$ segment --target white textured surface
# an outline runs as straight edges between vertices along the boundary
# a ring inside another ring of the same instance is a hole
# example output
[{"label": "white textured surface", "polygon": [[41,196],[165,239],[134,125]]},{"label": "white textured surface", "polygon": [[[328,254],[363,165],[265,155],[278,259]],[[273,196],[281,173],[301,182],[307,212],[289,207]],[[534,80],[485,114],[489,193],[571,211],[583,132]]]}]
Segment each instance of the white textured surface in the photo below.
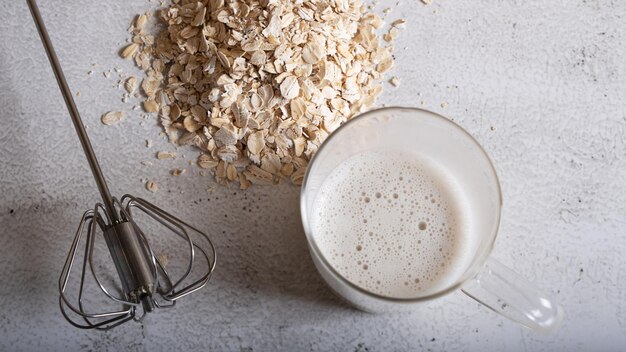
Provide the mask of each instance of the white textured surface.
[{"label": "white textured surface", "polygon": [[[290,350],[392,351],[399,350],[516,350],[617,351],[626,347],[626,187],[626,3],[617,1],[438,1],[428,8],[416,0],[384,1],[377,7],[394,6],[390,18],[407,17],[408,25],[398,41],[396,55],[400,88],[388,88],[380,103],[423,106],[451,117],[475,135],[491,155],[501,178],[505,201],[501,232],[494,255],[555,295],[566,308],[567,319],[559,333],[543,338],[498,316],[458,292],[425,306],[413,314],[375,316],[352,310],[332,295],[317,274],[307,251],[298,213],[298,188],[256,188],[246,193],[219,188],[209,195],[204,189],[213,182],[194,173],[177,180],[168,176],[168,168],[185,164],[182,160],[141,168],[139,162],[151,158],[156,150],[168,147],[152,121],[140,127],[138,114],[132,114],[118,127],[101,127],[97,120],[103,111],[131,108],[120,102],[114,79],[104,79],[102,69],[118,66],[128,73],[134,69],[115,55],[125,38],[127,25],[134,14],[152,6],[144,1],[42,1],[40,7],[72,89],[82,94],[76,99],[115,194],[129,192],[146,197],[210,231],[217,243],[221,261],[210,286],[172,311],[154,314],[143,322],[105,333],[75,330],[62,319],[57,306],[57,278],[81,211],[97,200],[96,190],[24,1],[2,1],[0,7],[0,216],[2,243],[0,250],[0,350],[158,350],[175,349],[257,351]],[[159,193],[148,194],[139,179],[153,177],[162,186]],[[150,134],[157,145],[148,151],[142,140]],[[95,75],[86,74],[96,62]]]}]

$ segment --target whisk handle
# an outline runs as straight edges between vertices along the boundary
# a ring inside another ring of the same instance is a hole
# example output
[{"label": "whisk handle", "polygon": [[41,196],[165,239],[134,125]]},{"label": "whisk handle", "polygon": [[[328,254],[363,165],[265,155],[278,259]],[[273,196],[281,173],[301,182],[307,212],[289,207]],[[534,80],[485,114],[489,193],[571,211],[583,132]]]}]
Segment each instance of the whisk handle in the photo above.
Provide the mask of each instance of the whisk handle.
[{"label": "whisk handle", "polygon": [[35,0],[26,0],[27,3],[53,70],[58,84],[61,91],[83,149],[88,161],[107,211],[114,222],[119,219],[113,204],[113,200],[102,172],[79,114],[78,110],[73,99],[71,91],[68,85],[46,29]]}]

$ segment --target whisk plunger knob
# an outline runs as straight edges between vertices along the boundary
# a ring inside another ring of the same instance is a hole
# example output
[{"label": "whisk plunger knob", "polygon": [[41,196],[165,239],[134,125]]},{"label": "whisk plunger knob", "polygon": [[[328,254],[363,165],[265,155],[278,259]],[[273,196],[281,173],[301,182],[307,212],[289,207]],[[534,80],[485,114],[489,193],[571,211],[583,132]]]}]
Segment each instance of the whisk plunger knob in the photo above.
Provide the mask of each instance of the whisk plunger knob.
[{"label": "whisk plunger knob", "polygon": [[[133,301],[138,303],[142,300],[145,311],[153,311],[151,299],[153,292],[156,273],[155,273],[151,264],[151,256],[145,244],[139,236],[130,222],[124,221],[113,225],[107,228],[104,232],[105,239],[117,271],[120,277],[125,294]],[[145,301],[151,301],[147,305]]]}]

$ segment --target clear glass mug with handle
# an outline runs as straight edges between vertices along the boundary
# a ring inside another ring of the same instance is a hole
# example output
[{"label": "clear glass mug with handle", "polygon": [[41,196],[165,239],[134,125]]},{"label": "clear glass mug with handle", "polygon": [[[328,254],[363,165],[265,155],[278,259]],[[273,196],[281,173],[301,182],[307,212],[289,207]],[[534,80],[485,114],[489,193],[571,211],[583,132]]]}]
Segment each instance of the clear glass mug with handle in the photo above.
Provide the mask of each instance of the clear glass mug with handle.
[{"label": "clear glass mug with handle", "polygon": [[[335,292],[357,308],[371,312],[382,312],[414,309],[425,301],[432,300],[459,289],[469,296],[498,313],[531,329],[546,333],[555,330],[563,320],[563,310],[560,306],[526,280],[490,256],[498,232],[502,202],[500,186],[494,167],[484,150],[473,137],[458,125],[435,113],[415,108],[385,108],[371,111],[354,118],[337,129],[322,145],[312,160],[305,176],[301,193],[301,216],[309,247],[314,263],[323,278]],[[480,234],[471,251],[471,258],[453,283],[435,292],[408,298],[390,297],[371,292],[345,278],[330,263],[319,248],[311,223],[315,215],[312,211],[314,202],[324,181],[336,167],[352,156],[366,152],[391,149],[418,152],[436,160],[454,175],[471,206],[472,230]]]}]

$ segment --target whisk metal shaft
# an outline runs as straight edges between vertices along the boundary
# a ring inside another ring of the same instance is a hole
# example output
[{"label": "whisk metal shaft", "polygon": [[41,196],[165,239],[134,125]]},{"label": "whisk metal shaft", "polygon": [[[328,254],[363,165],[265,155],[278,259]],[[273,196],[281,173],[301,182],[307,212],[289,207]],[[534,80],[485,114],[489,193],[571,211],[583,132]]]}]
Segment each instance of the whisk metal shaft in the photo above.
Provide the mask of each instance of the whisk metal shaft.
[{"label": "whisk metal shaft", "polygon": [[28,5],[35,23],[47,55],[53,69],[58,84],[73,122],[77,134],[88,161],[107,212],[113,217],[112,221],[118,221],[119,218],[115,211],[111,194],[98,162],[74,101],[71,90],[68,85],[46,29],[35,0],[27,0]]}]

